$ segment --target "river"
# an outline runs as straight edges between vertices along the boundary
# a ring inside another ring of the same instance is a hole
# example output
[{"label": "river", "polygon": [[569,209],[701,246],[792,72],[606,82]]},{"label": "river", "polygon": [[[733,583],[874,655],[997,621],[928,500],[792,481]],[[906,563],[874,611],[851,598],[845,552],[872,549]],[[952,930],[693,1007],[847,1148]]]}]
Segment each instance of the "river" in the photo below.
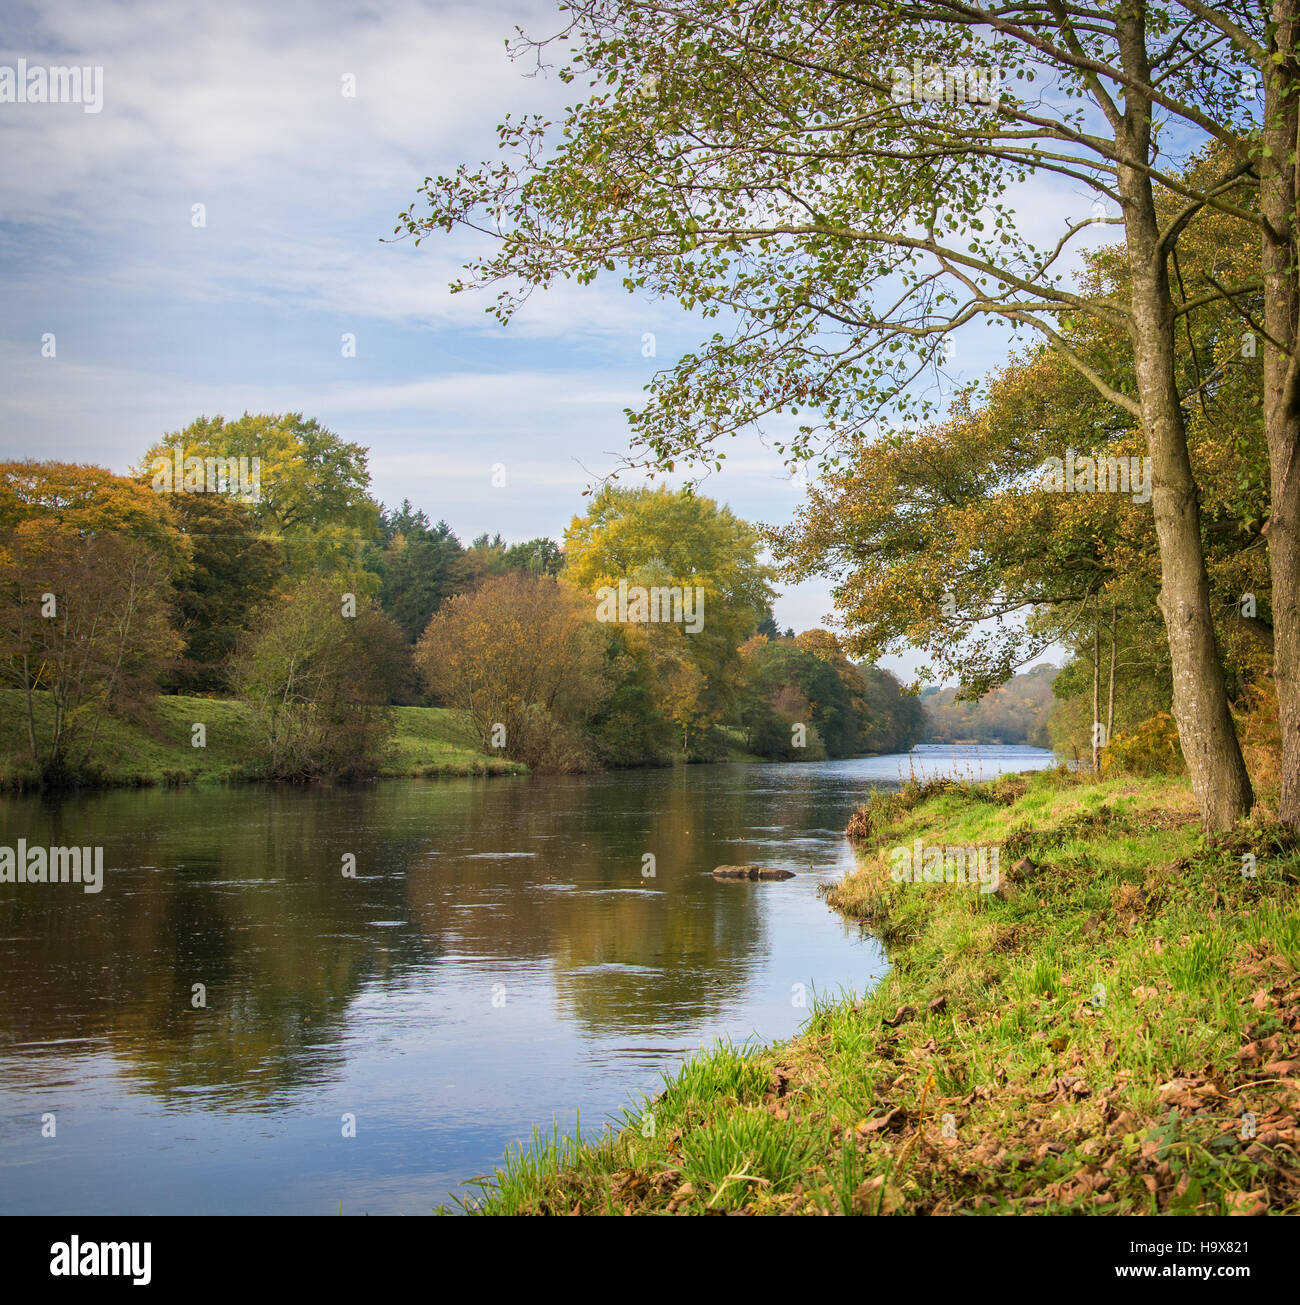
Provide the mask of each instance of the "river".
[{"label": "river", "polygon": [[[388,781],[353,789],[242,787],[108,791],[69,798],[0,797],[0,846],[102,846],[106,874],[99,894],[73,884],[0,884],[0,1213],[425,1213],[499,1162],[506,1146],[540,1128],[602,1127],[703,1045],[789,1037],[807,1017],[814,994],[866,993],[888,965],[876,941],[826,908],[816,889],[853,865],[842,828],[871,785],[890,786],[909,773],[977,778],[1053,764],[1052,754],[1031,748],[918,746],[911,754],[820,763],[719,765],[586,776]],[[752,860],[797,872],[786,882],[715,882],[713,866]]]}]

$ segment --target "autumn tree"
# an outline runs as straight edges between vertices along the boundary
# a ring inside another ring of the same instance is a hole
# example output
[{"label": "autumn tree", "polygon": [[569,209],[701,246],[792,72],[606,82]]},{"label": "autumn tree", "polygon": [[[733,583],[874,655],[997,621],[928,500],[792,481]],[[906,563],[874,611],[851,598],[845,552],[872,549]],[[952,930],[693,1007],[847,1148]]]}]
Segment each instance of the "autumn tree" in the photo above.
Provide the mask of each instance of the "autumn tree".
[{"label": "autumn tree", "polygon": [[29,460],[0,463],[0,531],[8,530],[25,521],[40,519],[86,535],[113,534],[128,536],[151,548],[174,574],[183,573],[191,552],[168,496],[153,493],[146,484],[95,465]]},{"label": "autumn tree", "polygon": [[[1300,478],[1285,476],[1297,447],[1291,400],[1296,393],[1294,128],[1297,0],[1273,0],[1272,23],[1251,0],[1129,0],[1102,8],[990,6],[965,0],[781,0],[582,0],[568,5],[560,78],[584,91],[558,128],[539,116],[502,123],[499,160],[425,182],[429,212],[407,212],[398,230],[421,236],[463,224],[499,238],[497,249],[472,263],[466,284],[504,286],[495,310],[507,320],[530,290],[566,276],[586,283],[604,271],[717,319],[726,327],[655,380],[649,405],[634,415],[634,458],[656,467],[721,463],[720,439],[784,414],[814,414],[777,448],[796,459],[839,444],[905,400],[914,412],[918,375],[937,365],[945,335],[987,316],[1047,339],[1106,401],[1138,423],[1156,471],[1152,508],[1161,561],[1160,602],[1170,648],[1174,706],[1203,819],[1221,827],[1249,809],[1253,798],[1231,719],[1215,638],[1174,343],[1185,317],[1214,302],[1238,305],[1264,283],[1268,337],[1266,404],[1278,413],[1272,471],[1276,528],[1300,539]],[[1262,235],[1265,266],[1240,285],[1211,279],[1175,304],[1170,264],[1183,233],[1210,210],[1228,215]],[[1101,213],[1065,222],[1059,238],[1033,245],[1014,216],[1015,186],[1029,179],[1093,194]],[[1120,227],[1129,277],[1123,295],[1089,293],[1071,283],[1069,260],[1096,221]],[[1061,327],[1082,316],[1118,329],[1127,341],[1133,387],[1070,348]],[[1291,689],[1289,654],[1279,650],[1279,685],[1296,709],[1287,818],[1300,814],[1300,677]],[[1205,141],[1222,146],[1216,172],[1189,185],[1181,163]],[[1242,87],[1263,85],[1264,140]],[[1283,606],[1288,635],[1300,671],[1300,615]],[[974,96],[947,93],[955,69]],[[543,62],[548,41],[518,47]],[[1276,544],[1275,570],[1293,545]]]},{"label": "autumn tree", "polygon": [[579,770],[591,762],[592,749],[587,729],[607,693],[604,636],[596,621],[592,599],[556,578],[513,572],[484,581],[476,590],[453,597],[442,605],[416,647],[415,662],[439,703],[465,712],[479,748],[544,769]]},{"label": "autumn tree", "polygon": [[[168,433],[147,452],[135,472],[148,485],[156,459],[171,460],[176,452],[193,458],[246,459],[250,475],[257,458],[257,494],[247,502],[262,533],[283,551],[290,576],[297,578],[346,570],[353,572],[350,583],[366,585],[367,576],[360,572],[359,559],[364,543],[375,535],[380,510],[369,495],[370,478],[365,447],[345,440],[301,414],[244,414],[236,420],[202,416],[183,430]],[[243,486],[228,478],[225,492],[239,498]]]},{"label": "autumn tree", "polygon": [[29,756],[46,782],[59,785],[84,772],[105,720],[156,691],[158,676],[173,662],[182,645],[169,628],[174,581],[189,575],[191,548],[169,503],[134,480],[94,465],[28,461],[0,463],[0,675],[23,694]]},{"label": "autumn tree", "polygon": [[0,534],[0,679],[22,693],[29,758],[44,784],[62,786],[85,774],[105,721],[156,691],[158,675],[180,651],[181,641],[168,624],[172,594],[167,558],[143,539],[124,534],[84,531],[47,516],[29,518]]},{"label": "autumn tree", "polygon": [[[758,532],[716,501],[687,491],[607,486],[595,495],[586,513],[574,517],[565,535],[566,579],[592,593],[620,585],[677,589],[699,604],[695,630],[686,619],[648,623],[638,637],[649,642],[665,683],[671,682],[677,720],[689,736],[719,722],[730,708],[738,662],[737,649],[769,608],[771,568],[760,561]],[[694,666],[698,676],[680,667]]]},{"label": "autumn tree", "polygon": [[257,612],[232,662],[232,677],[242,699],[247,702],[261,741],[267,775],[282,780],[359,777],[375,772],[393,729],[389,700],[405,691],[410,671],[409,650],[399,628],[373,603],[345,589],[346,577],[307,578]]}]

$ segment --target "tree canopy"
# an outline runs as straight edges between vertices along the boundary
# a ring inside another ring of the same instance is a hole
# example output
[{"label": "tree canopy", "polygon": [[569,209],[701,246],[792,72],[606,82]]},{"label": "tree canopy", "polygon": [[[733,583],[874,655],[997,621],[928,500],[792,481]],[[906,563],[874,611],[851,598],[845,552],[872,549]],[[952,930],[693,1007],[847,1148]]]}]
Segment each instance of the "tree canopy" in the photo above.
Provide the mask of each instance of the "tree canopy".
[{"label": "tree canopy", "polygon": [[[582,0],[567,6],[559,77],[582,92],[557,125],[537,115],[502,122],[497,159],[424,182],[425,211],[407,210],[397,228],[417,237],[463,224],[498,239],[454,287],[499,285],[494,311],[507,320],[531,291],[568,277],[584,283],[611,271],[629,288],[673,298],[721,329],[652,380],[649,403],[632,414],[634,463],[720,467],[723,439],[782,414],[800,418],[797,433],[772,436],[787,456],[838,455],[890,413],[929,416],[938,397],[920,381],[941,371],[950,334],[983,317],[1037,333],[1106,402],[1139,426],[1153,467],[1152,505],[1175,710],[1204,820],[1226,825],[1253,803],[1219,663],[1176,357],[1178,334],[1194,312],[1220,304],[1258,328],[1249,298],[1264,297],[1263,355],[1276,573],[1300,534],[1300,489],[1285,476],[1300,450],[1300,354],[1297,350],[1295,132],[1300,65],[1296,0],[1274,0],[1273,22],[1249,0],[1138,2],[1099,8],[977,5],[960,0],[830,3],[825,0]],[[1239,279],[1213,271],[1189,286],[1173,266],[1182,236],[1209,214],[1229,219],[1262,242],[1263,256]],[[1288,818],[1300,819],[1300,593],[1283,604],[1276,671],[1284,705]],[[1106,289],[1074,281],[1071,262],[1098,222],[1122,229],[1126,277]],[[1016,210],[1045,183],[1075,188],[1096,206],[1035,240]],[[1117,334],[1128,363],[1116,369],[1079,350],[1070,328],[1081,321]],[[544,61],[549,39],[516,47]],[[998,85],[997,95],[958,95],[961,87]]]}]

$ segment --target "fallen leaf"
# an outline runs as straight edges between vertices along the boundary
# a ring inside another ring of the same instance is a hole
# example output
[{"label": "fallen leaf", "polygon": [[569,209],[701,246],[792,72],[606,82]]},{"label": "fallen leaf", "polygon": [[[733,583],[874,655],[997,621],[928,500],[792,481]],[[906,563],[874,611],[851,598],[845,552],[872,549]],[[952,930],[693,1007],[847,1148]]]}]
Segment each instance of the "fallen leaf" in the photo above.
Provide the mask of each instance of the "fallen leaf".
[{"label": "fallen leaf", "polygon": [[1224,1195],[1229,1215],[1236,1216],[1260,1216],[1267,1213],[1268,1208],[1266,1188],[1250,1192],[1229,1192]]},{"label": "fallen leaf", "polygon": [[1300,1067],[1300,1060],[1276,1060],[1263,1065],[1263,1072],[1281,1077],[1290,1076]]},{"label": "fallen leaf", "polygon": [[860,1135],[865,1135],[889,1129],[896,1124],[900,1125],[906,1121],[906,1111],[901,1107],[895,1107],[886,1114],[872,1119],[863,1121],[858,1124],[855,1131]]}]

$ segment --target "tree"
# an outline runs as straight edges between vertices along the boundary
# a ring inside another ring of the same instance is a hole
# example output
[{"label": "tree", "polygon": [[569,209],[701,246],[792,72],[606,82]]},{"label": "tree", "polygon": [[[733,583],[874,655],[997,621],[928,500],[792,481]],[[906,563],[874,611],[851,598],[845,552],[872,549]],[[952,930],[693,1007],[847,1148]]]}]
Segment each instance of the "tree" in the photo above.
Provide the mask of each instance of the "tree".
[{"label": "tree", "polygon": [[[1279,266],[1294,270],[1295,0],[1274,0],[1274,25],[1245,0],[1212,6],[1197,0],[1125,0],[1107,9],[934,0],[828,5],[822,0],[582,0],[569,6],[563,81],[585,80],[589,93],[567,112],[559,134],[540,116],[501,125],[502,161],[425,182],[429,214],[404,213],[398,228],[418,237],[463,224],[499,237],[498,251],[471,263],[468,284],[505,283],[495,310],[507,320],[527,292],[563,276],[586,282],[621,267],[628,290],[649,289],[736,325],[656,379],[651,403],[633,418],[638,456],[653,467],[721,463],[718,438],[805,408],[822,418],[777,446],[795,459],[810,456],[819,430],[832,446],[908,395],[947,334],[985,315],[1040,333],[1107,401],[1139,421],[1154,468],[1153,513],[1161,560],[1161,605],[1172,659],[1174,708],[1203,820],[1220,828],[1250,808],[1253,797],[1232,723],[1217,654],[1183,408],[1174,370],[1175,334],[1183,318],[1210,302],[1237,303],[1260,283],[1208,286],[1179,307],[1172,298],[1170,264],[1181,235],[1209,209],[1259,229],[1258,181],[1281,216],[1269,226]],[[1060,239],[1039,250],[1019,233],[1005,197],[1027,177],[1082,187],[1119,212],[1067,223]],[[1122,225],[1129,283],[1123,297],[1084,293],[1068,283],[1068,258],[1095,220]],[[1084,315],[1126,334],[1136,383],[1130,392],[1067,345],[1060,328]],[[1170,135],[1223,146],[1221,167],[1195,187],[1168,164]],[[1300,485],[1285,480],[1298,427],[1281,420],[1273,474],[1275,520],[1291,518],[1278,490],[1293,493],[1300,528]],[[1285,394],[1296,394],[1295,314],[1279,310],[1281,338],[1273,334]],[[1272,140],[1261,142],[1241,90],[1243,73],[1263,77]],[[963,87],[1018,86],[995,95],[947,96],[959,70]],[[896,69],[898,50],[922,51],[926,72]],[[1054,93],[1033,99],[1033,80],[1046,74]],[[1300,728],[1292,747],[1300,811]],[[1160,198],[1177,199],[1172,217],[1160,220]],[[1300,673],[1300,609],[1294,639]],[[1300,676],[1293,690],[1300,727]]]},{"label": "tree", "polygon": [[690,721],[681,722],[670,713],[663,684],[665,663],[655,661],[650,643],[636,627],[621,625],[603,625],[606,641],[604,676],[613,689],[591,717],[590,730],[599,760],[605,765],[619,767],[669,764],[676,753],[679,731],[684,725],[688,745]]},{"label": "tree", "polygon": [[739,718],[748,750],[760,756],[791,760],[819,760],[844,753],[828,752],[821,727],[830,719],[838,739],[847,725],[856,737],[856,720],[849,717],[846,698],[833,673],[813,655],[786,640],[771,641],[757,634],[743,645]]},{"label": "tree", "polygon": [[664,709],[681,733],[681,749],[683,757],[691,758],[694,736],[707,730],[711,720],[705,700],[706,681],[703,672],[692,662],[684,658],[670,660],[660,697]]},{"label": "tree", "polygon": [[171,500],[182,534],[192,547],[191,564],[177,586],[175,606],[178,632],[186,639],[186,654],[170,676],[174,692],[218,692],[230,688],[226,663],[235,650],[252,613],[269,600],[282,571],[283,557],[277,546],[259,533],[249,507],[222,494],[176,494]]},{"label": "tree", "polygon": [[370,563],[381,578],[380,600],[384,609],[397,623],[412,644],[418,639],[444,600],[469,586],[472,571],[460,542],[444,520],[431,527],[424,512],[415,510],[405,499],[399,511],[381,516],[381,532],[385,546]]},{"label": "tree", "polygon": [[863,745],[865,750],[872,753],[907,752],[925,736],[925,716],[920,700],[914,693],[906,691],[891,672],[872,665],[859,665],[857,669],[862,677],[866,702],[866,718],[863,731]]},{"label": "tree", "polygon": [[[976,700],[961,697],[955,688],[929,688],[921,698],[925,716],[927,741],[938,743],[998,743],[1050,747],[1048,723],[1054,702],[1053,686],[1058,674],[1057,667],[1042,663]],[[1085,724],[1091,734],[1090,717]]]},{"label": "tree", "polygon": [[791,761],[852,756],[867,752],[907,752],[922,734],[922,716],[918,702],[903,691],[891,675],[871,666],[856,666],[848,660],[838,639],[829,630],[811,629],[791,639],[755,635],[740,648],[742,668],[738,718],[750,752]]},{"label": "tree", "polygon": [[410,673],[409,651],[399,629],[372,603],[355,597],[337,578],[319,577],[300,581],[281,599],[262,608],[242,642],[232,666],[232,678],[251,711],[262,738],[268,775],[283,780],[354,777],[374,773],[394,726],[387,705],[394,695],[402,693]]},{"label": "tree", "polygon": [[[1171,660],[1156,604],[1160,581],[1158,542],[1133,463],[1143,447],[1126,420],[1054,351],[1043,346],[999,369],[979,395],[960,394],[947,422],[853,444],[841,468],[812,485],[794,525],[768,535],[792,576],[830,572],[852,650],[866,658],[917,646],[931,656],[937,676],[959,679],[965,696],[980,698],[1055,644],[1064,643],[1095,667],[1093,638],[1106,643],[1114,619],[1124,648],[1116,688],[1129,726],[1171,705]],[[1235,707],[1245,707],[1266,678],[1260,652],[1273,650],[1268,570],[1258,544],[1267,508],[1267,460],[1259,408],[1259,370],[1241,357],[1234,314],[1223,305],[1185,321],[1178,358],[1179,385],[1195,396],[1187,421],[1189,458],[1206,502],[1200,525],[1218,647]],[[1248,262],[1250,252],[1232,224],[1206,222],[1188,236],[1178,263],[1180,277],[1191,280],[1210,267],[1230,276]],[[1044,487],[1044,460],[1074,455],[1102,463],[1120,458],[1131,492],[1061,493]],[[1070,348],[1088,357],[1111,356],[1111,372],[1123,376],[1124,356],[1114,330],[1082,323],[1066,328]],[[1122,290],[1126,266],[1115,249],[1101,249],[1088,259],[1087,275],[1100,291]],[[1115,697],[1107,688],[1107,708],[1086,723],[1112,729]],[[1150,706],[1152,688],[1163,688],[1164,700]]]},{"label": "tree", "polygon": [[[767,611],[772,595],[768,580],[772,570],[758,560],[759,540],[753,528],[713,500],[684,491],[673,493],[665,488],[631,489],[608,486],[595,495],[586,514],[574,517],[565,535],[566,579],[592,593],[624,583],[630,587],[679,589],[697,603],[695,629],[685,620],[647,623],[643,633],[658,657],[690,663],[700,671],[700,681],[675,673],[677,700],[684,703],[699,693],[691,712],[695,730],[701,733],[705,722],[716,725],[729,709],[738,662],[736,649]],[[688,680],[694,686],[692,694],[685,691]]]},{"label": "tree", "polygon": [[605,641],[588,597],[556,578],[514,572],[485,580],[476,590],[453,597],[443,604],[416,646],[415,662],[439,702],[467,713],[476,742],[485,751],[519,760],[539,769],[578,770],[589,764],[592,749],[587,730],[606,696]]},{"label": "tree", "polygon": [[565,563],[563,550],[557,542],[547,537],[538,537],[506,548],[504,559],[505,569],[518,570],[537,575],[557,575],[563,570]]},{"label": "tree", "polygon": [[561,546],[549,538],[539,537],[512,546],[498,533],[491,537],[486,532],[473,539],[464,556],[462,588],[471,588],[488,576],[501,576],[513,570],[533,575],[558,575],[564,568],[564,556]]},{"label": "tree", "polygon": [[153,550],[173,574],[181,574],[187,565],[191,548],[180,532],[178,520],[168,496],[156,494],[136,480],[93,465],[26,460],[0,463],[0,531],[12,529],[21,522],[38,519],[64,526],[85,535],[117,534],[134,538]]},{"label": "tree", "polygon": [[[1300,826],[1300,475],[1295,474],[1300,460],[1300,185],[1296,178],[1297,142],[1300,138],[1300,0],[1272,0],[1270,20],[1261,30],[1262,13],[1244,21],[1236,13],[1196,2],[1196,15],[1230,39],[1234,47],[1259,69],[1264,91],[1263,124],[1250,155],[1260,177],[1260,207],[1256,216],[1262,244],[1263,284],[1263,409],[1271,494],[1268,536],[1275,636],[1274,666],[1282,743],[1282,772],[1279,816],[1284,822]],[[1253,340],[1258,321],[1246,316]]]},{"label": "tree", "polygon": [[0,534],[0,676],[23,693],[29,754],[44,783],[57,787],[70,782],[84,767],[106,718],[155,690],[158,673],[178,654],[182,643],[168,624],[171,589],[167,563],[158,550],[140,539],[121,534],[85,533],[57,520],[41,517],[23,521]]},{"label": "tree", "polygon": [[[246,412],[239,419],[228,422],[221,416],[199,418],[183,430],[169,433],[145,454],[136,474],[151,482],[155,460],[171,461],[178,450],[184,458],[245,459],[250,478],[257,458],[257,494],[248,501],[260,530],[283,550],[291,577],[328,574],[342,568],[359,572],[358,559],[363,543],[375,535],[380,510],[370,497],[366,449],[343,439],[299,413],[253,415]],[[226,492],[237,497],[242,490],[238,482],[228,477]]]},{"label": "tree", "polygon": [[[95,465],[29,461],[0,463],[0,662],[5,680],[24,692],[29,752],[45,783],[68,783],[86,763],[104,720],[156,690],[156,678],[177,655],[182,645],[169,628],[172,582],[189,574],[191,547],[168,500],[135,481]],[[48,735],[38,725],[38,714],[48,720]]]}]

